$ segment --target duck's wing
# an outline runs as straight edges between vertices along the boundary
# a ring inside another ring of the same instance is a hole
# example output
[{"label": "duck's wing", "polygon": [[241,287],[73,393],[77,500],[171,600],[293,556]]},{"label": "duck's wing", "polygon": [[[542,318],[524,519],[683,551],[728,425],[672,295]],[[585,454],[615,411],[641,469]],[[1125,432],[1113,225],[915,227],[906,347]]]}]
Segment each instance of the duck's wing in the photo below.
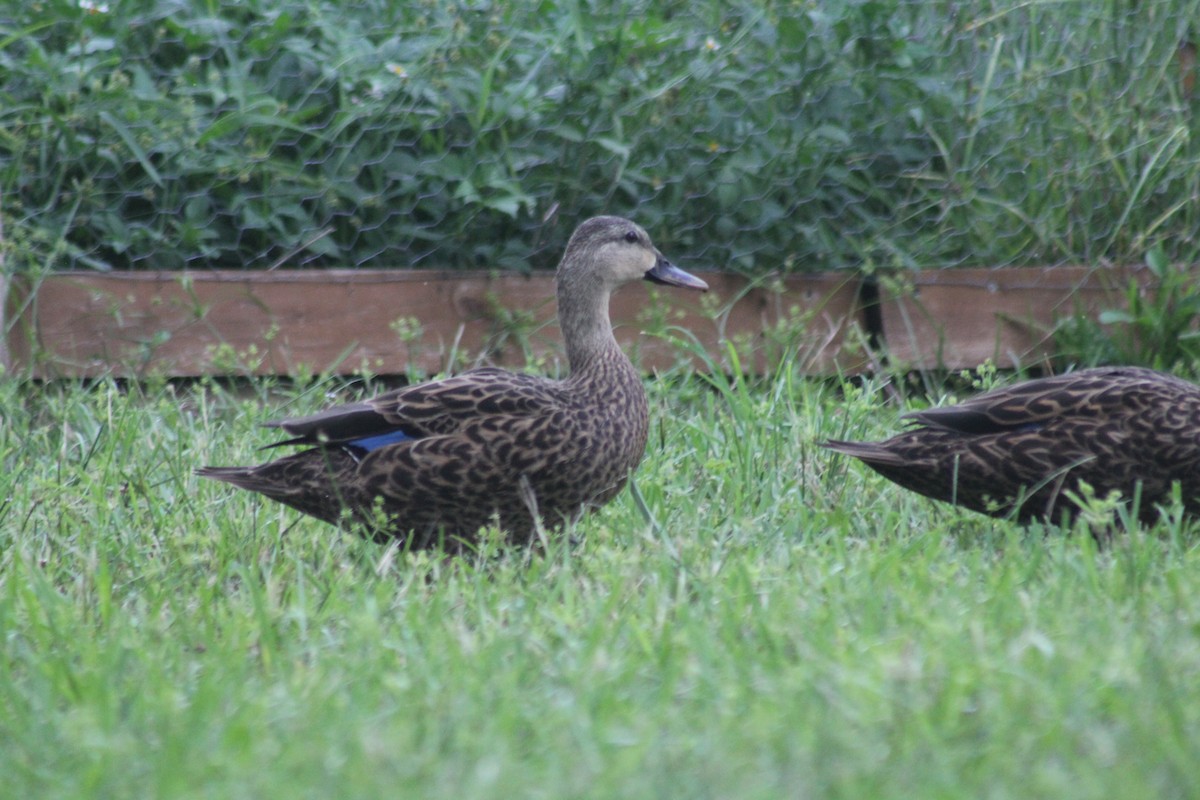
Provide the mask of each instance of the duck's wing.
[{"label": "duck's wing", "polygon": [[400,441],[455,433],[471,422],[486,418],[507,418],[543,414],[561,406],[563,400],[559,382],[494,368],[480,368],[451,377],[394,390],[365,401],[337,406],[312,415],[269,422],[266,426],[279,428],[293,437],[270,446],[302,444],[355,444],[368,449]]},{"label": "duck's wing", "polygon": [[1068,417],[1102,418],[1119,414],[1135,413],[1139,406],[1160,401],[1164,392],[1191,391],[1195,388],[1170,376],[1142,368],[1118,368],[1091,369],[1047,378],[1030,380],[975,396],[958,404],[905,414],[902,418],[917,425],[971,435],[979,435],[1034,430],[1052,420]]}]

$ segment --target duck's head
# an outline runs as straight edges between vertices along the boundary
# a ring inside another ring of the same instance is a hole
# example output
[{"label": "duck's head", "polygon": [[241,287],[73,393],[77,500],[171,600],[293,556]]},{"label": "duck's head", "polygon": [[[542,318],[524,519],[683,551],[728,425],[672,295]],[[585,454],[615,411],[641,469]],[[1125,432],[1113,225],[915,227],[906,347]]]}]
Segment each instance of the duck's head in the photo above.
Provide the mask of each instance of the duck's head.
[{"label": "duck's head", "polygon": [[654,246],[645,230],[630,220],[612,216],[602,216],[589,219],[579,225],[570,239],[558,271],[559,280],[565,282],[587,282],[598,281],[609,291],[634,280],[645,280],[661,284],[705,291],[709,288],[704,281],[676,267]]}]

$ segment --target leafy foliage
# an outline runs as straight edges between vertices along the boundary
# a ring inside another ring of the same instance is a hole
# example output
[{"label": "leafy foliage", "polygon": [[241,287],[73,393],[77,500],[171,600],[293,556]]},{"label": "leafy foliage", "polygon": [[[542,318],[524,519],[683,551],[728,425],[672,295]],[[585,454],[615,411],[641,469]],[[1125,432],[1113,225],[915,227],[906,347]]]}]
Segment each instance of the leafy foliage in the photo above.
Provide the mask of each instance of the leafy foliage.
[{"label": "leafy foliage", "polygon": [[1169,371],[1194,374],[1200,362],[1200,286],[1196,282],[1194,272],[1183,265],[1170,263],[1160,248],[1146,254],[1146,267],[1152,279],[1147,286],[1132,278],[1123,292],[1123,307],[1105,310],[1094,320],[1085,316],[1077,316],[1063,320],[1055,330],[1057,347],[1064,358],[1075,358],[1084,363],[1140,365]]},{"label": "leafy foliage", "polygon": [[1195,257],[1200,218],[1195,76],[1183,58],[1199,0],[1032,4],[906,0],[810,2],[457,2],[374,0],[213,0],[37,0],[0,11],[0,186],[10,269],[328,266],[546,267],[578,219],[602,211],[636,216],[662,243],[714,266],[751,271],[1127,260],[1156,245],[1174,260]]}]

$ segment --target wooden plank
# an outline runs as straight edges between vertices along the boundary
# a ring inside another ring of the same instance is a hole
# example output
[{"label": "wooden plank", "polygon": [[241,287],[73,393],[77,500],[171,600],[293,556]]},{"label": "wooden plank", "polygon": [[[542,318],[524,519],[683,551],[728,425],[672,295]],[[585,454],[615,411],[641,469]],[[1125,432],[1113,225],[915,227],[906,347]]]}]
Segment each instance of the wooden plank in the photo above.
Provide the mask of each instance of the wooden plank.
[{"label": "wooden plank", "polygon": [[[8,276],[0,272],[0,372],[6,373],[10,372],[13,366],[11,354],[9,350],[8,333],[9,328],[8,317],[8,291],[9,281]],[[0,267],[2,267],[3,258],[0,254]]]},{"label": "wooden plank", "polygon": [[973,368],[991,358],[999,368],[1029,366],[1053,356],[1053,330],[1057,321],[1080,312],[1095,317],[1101,310],[1126,307],[1123,294],[1131,278],[1145,282],[1150,275],[1145,268],[1055,267],[1051,268],[961,269],[912,273],[899,285],[885,283],[880,295],[883,336],[892,363],[903,368]]},{"label": "wooden plank", "polygon": [[[316,372],[399,374],[418,368],[428,373],[482,362],[523,366],[529,358],[561,361],[561,339],[554,321],[553,276],[439,271],[329,270],[268,272],[52,273],[35,283],[15,278],[7,305],[14,325],[6,338],[14,368],[38,378],[62,377],[233,374],[293,374],[305,370]],[[812,372],[854,371],[864,365],[850,344],[860,342],[856,278],[845,275],[792,276],[753,283],[739,275],[703,274],[713,289],[708,295],[641,285],[627,287],[613,297],[611,311],[618,338],[645,369],[664,369],[680,359],[680,349],[657,335],[671,326],[690,331],[718,365],[725,362],[724,341],[736,341],[744,367],[759,370],[788,352],[801,361],[800,367]]]}]

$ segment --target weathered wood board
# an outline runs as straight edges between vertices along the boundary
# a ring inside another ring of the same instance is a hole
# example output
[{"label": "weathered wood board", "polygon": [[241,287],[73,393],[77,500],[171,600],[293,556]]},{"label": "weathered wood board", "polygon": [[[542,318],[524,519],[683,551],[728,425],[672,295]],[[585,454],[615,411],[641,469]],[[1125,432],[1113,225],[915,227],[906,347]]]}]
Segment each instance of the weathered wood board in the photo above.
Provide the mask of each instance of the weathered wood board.
[{"label": "weathered wood board", "polygon": [[[481,362],[520,366],[530,359],[561,360],[561,339],[554,321],[553,276],[398,270],[328,270],[316,272],[53,273],[35,282],[21,275],[11,279],[5,308],[8,369],[41,378],[113,375],[293,374],[305,370],[314,372],[400,374],[417,367],[429,373]],[[663,337],[692,335],[716,365],[725,365],[727,341],[736,342],[743,368],[761,370],[785,354],[801,359],[801,368],[818,374],[862,369],[860,319],[856,277],[839,274],[782,277],[756,283],[735,274],[703,273],[712,290],[707,295],[646,285],[627,286],[613,297],[611,312],[619,340],[646,370],[664,369],[680,359],[680,350]]]},{"label": "weathered wood board", "polygon": [[1095,318],[1102,310],[1125,307],[1125,292],[1131,278],[1146,282],[1148,270],[1136,268],[1090,268],[1069,266],[1048,268],[960,269],[919,272],[906,275],[897,287],[885,284],[880,296],[883,336],[892,365],[920,369],[943,367],[953,369],[972,368],[990,359],[1001,368],[1033,365],[1053,355],[1053,331],[1058,320],[1082,313]]}]

